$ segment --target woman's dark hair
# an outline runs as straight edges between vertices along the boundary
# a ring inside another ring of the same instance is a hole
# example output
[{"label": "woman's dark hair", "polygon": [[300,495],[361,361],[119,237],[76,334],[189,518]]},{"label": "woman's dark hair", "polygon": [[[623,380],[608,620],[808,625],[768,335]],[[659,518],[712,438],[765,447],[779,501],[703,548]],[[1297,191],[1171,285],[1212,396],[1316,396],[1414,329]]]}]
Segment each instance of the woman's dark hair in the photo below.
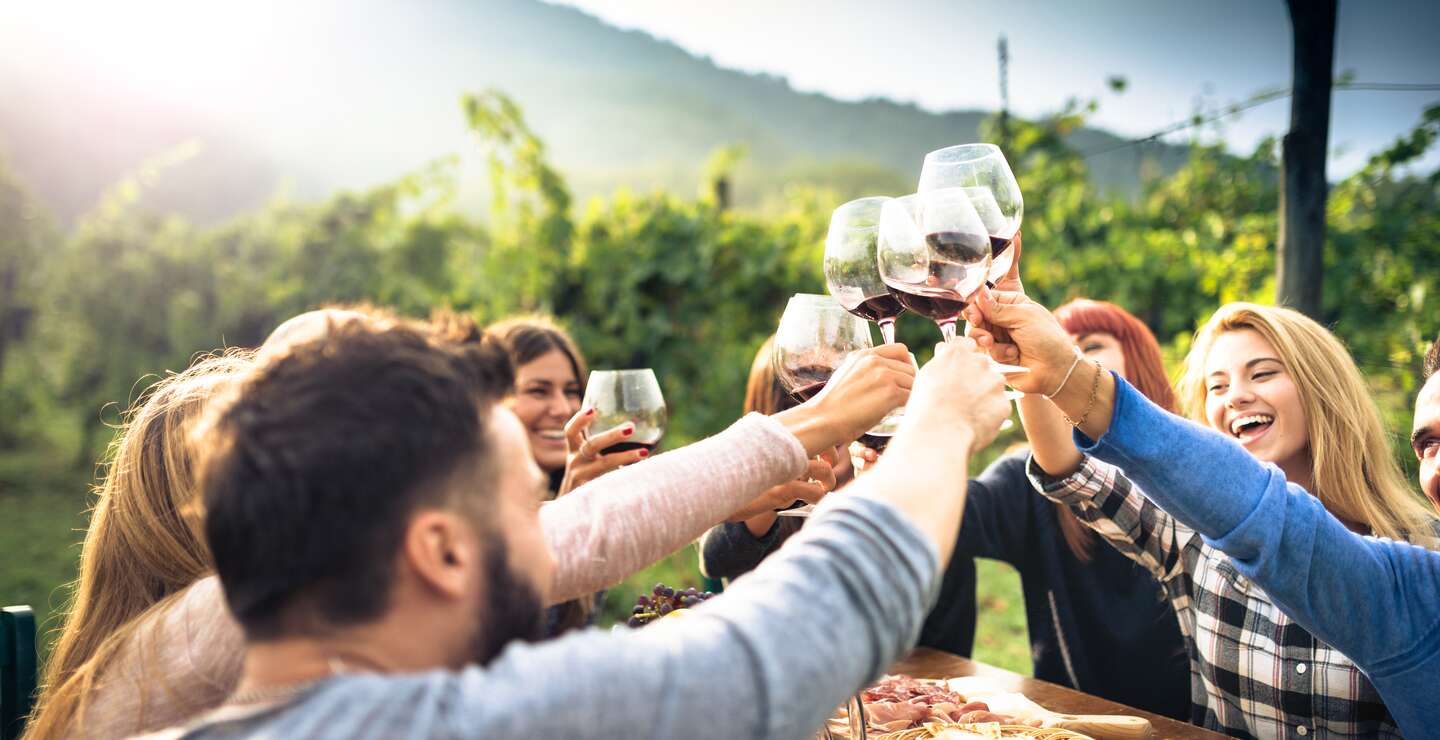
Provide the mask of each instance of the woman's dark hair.
[{"label": "woman's dark hair", "polygon": [[[1114,303],[1076,298],[1053,312],[1065,330],[1072,335],[1103,333],[1113,336],[1120,344],[1125,363],[1125,375],[1128,382],[1149,399],[1171,413],[1176,413],[1178,407],[1175,394],[1165,372],[1159,345],[1151,330],[1136,317]],[[1072,552],[1082,563],[1092,560],[1097,535],[1087,527],[1065,505],[1057,504],[1062,534]]]},{"label": "woman's dark hair", "polygon": [[568,333],[551,319],[541,315],[526,315],[504,319],[491,325],[484,330],[485,335],[494,339],[509,354],[512,365],[516,368],[533,361],[552,351],[560,351],[569,362],[583,393],[588,377],[586,362],[575,343]]}]

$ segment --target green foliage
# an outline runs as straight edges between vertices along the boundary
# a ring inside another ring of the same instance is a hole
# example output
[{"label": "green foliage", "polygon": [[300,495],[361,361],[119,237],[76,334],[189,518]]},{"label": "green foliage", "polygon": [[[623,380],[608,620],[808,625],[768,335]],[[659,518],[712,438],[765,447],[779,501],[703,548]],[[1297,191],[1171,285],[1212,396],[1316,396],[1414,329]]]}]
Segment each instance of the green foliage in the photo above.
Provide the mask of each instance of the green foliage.
[{"label": "green foliage", "polygon": [[10,369],[11,348],[23,342],[31,332],[39,306],[40,265],[44,247],[54,240],[47,218],[24,186],[7,169],[5,159],[0,155],[0,447],[19,443],[25,418],[36,411],[34,396],[19,382],[5,383],[5,378],[15,376],[17,371]]},{"label": "green foliage", "polygon": [[[622,190],[575,208],[569,188],[514,100],[494,91],[463,98],[463,112],[490,163],[492,208],[484,223],[457,207],[454,161],[439,161],[392,183],[310,204],[278,200],[221,226],[205,227],[140,208],[142,194],[192,152],[180,148],[124,180],[65,238],[58,235],[0,162],[0,497],[44,496],[65,511],[31,510],[36,520],[72,521],[84,498],[73,483],[39,494],[20,484],[40,469],[56,480],[87,474],[108,437],[106,423],[158,375],[183,368],[194,354],[223,346],[253,346],[286,317],[327,302],[374,301],[417,316],[448,303],[488,321],[516,311],[551,310],[570,328],[594,367],[655,367],[671,409],[670,446],[716,432],[738,416],[749,362],[793,292],[823,292],[820,264],[829,212],[841,201],[878,187],[898,195],[914,181],[884,168],[840,167],[826,189],[791,183],[758,214],[721,210],[714,198]],[[1151,180],[1138,199],[1117,198],[1093,185],[1090,162],[1069,145],[1093,105],[1075,104],[1044,121],[1009,120],[1005,147],[1026,195],[1024,277],[1033,296],[1052,307],[1077,296],[1113,300],[1142,317],[1162,340],[1171,363],[1182,355],[1197,324],[1224,302],[1272,298],[1278,199],[1274,142],[1244,157],[1197,144],[1174,176]],[[1407,428],[1423,348],[1440,327],[1440,175],[1413,171],[1440,133],[1440,108],[1433,108],[1414,130],[1333,189],[1329,204],[1324,318],[1354,351],[1395,431]],[[924,362],[938,336],[933,324],[912,316],[900,320],[899,334]],[[746,172],[737,148],[712,157],[712,175]],[[693,556],[681,555],[660,580],[682,583]],[[55,531],[54,551],[79,539],[72,531]],[[976,459],[979,463],[1021,435],[1017,429]]]}]

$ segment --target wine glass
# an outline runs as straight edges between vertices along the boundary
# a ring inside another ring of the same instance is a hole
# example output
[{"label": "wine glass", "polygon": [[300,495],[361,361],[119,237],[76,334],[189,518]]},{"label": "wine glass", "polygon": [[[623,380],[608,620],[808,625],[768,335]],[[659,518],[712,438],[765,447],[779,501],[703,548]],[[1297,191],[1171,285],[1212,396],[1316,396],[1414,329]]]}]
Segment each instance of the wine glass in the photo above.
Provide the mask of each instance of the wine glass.
[{"label": "wine glass", "polygon": [[[947,342],[955,338],[955,324],[973,295],[984,285],[989,273],[992,258],[987,231],[964,188],[946,188],[894,198],[883,204],[877,244],[877,261],[882,278],[908,310],[928,317],[937,323]],[[1025,367],[999,363],[991,358],[990,367],[1003,374],[1029,372]]]},{"label": "wine glass", "polygon": [[652,452],[664,434],[667,424],[667,408],[658,382],[652,368],[616,370],[597,370],[590,373],[581,409],[595,409],[595,418],[591,425],[591,434],[597,434],[629,422],[634,424],[634,433],[624,440],[601,451],[601,455],[643,448]]},{"label": "wine glass", "polygon": [[953,146],[933,151],[925,155],[917,191],[922,193],[947,188],[964,188],[987,230],[993,256],[989,279],[992,284],[1005,276],[1013,263],[1014,251],[1009,248],[1020,228],[1023,215],[1023,200],[1017,181],[1001,150],[995,145],[978,143]]},{"label": "wine glass", "polygon": [[[893,343],[895,339],[895,320],[904,310],[895,293],[881,278],[876,257],[876,246],[880,215],[884,203],[892,199],[883,196],[862,198],[840,205],[832,214],[826,242],[823,264],[828,290],[840,305],[854,315],[878,325],[885,343]],[[862,443],[881,451],[897,429],[905,411],[901,405],[860,438]]]},{"label": "wine glass", "polygon": [[[808,400],[820,392],[831,377],[851,353],[873,346],[868,323],[846,311],[835,299],[828,295],[796,294],[789,301],[783,314],[773,342],[772,364],[777,378],[785,392],[798,404]],[[803,506],[777,512],[784,516],[808,516],[813,507]]]},{"label": "wine glass", "polygon": [[867,197],[847,202],[833,211],[826,240],[823,265],[828,290],[843,308],[860,317],[878,324],[885,343],[894,343],[895,320],[905,309],[879,275],[876,257],[876,246],[881,210],[888,197]]},{"label": "wine glass", "polygon": [[936,322],[947,342],[955,338],[955,325],[974,293],[984,286],[991,264],[992,255],[986,230],[963,188],[945,188],[892,199],[882,206],[877,249],[877,263],[882,280],[892,289],[903,306]]}]

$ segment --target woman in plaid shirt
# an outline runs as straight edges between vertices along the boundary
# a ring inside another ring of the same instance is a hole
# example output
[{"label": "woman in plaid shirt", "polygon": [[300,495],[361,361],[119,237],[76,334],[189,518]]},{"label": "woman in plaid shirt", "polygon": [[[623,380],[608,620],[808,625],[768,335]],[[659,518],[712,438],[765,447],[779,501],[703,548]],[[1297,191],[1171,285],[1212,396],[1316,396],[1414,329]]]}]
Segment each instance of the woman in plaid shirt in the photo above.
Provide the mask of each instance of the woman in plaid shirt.
[{"label": "woman in plaid shirt", "polygon": [[[1053,404],[1033,394],[1022,401],[1022,412],[1033,447],[1032,478],[1046,496],[1069,506],[1097,532],[1160,579],[1180,619],[1192,665],[1192,722],[1239,737],[1351,736],[1399,737],[1398,726],[1373,686],[1351,660],[1295,623],[1224,554],[1205,542],[1200,534],[1157,507],[1115,466],[1079,454]],[[1236,439],[1257,459],[1277,465],[1291,482],[1313,491],[1325,508],[1355,533],[1433,543],[1437,519],[1410,492],[1390,452],[1379,415],[1349,355],[1331,334],[1309,319],[1285,309],[1234,303],[1221,309],[1199,333],[1180,390],[1193,418]],[[1083,366],[1060,382],[1084,385],[1101,377]],[[1054,396],[1059,388],[1034,389]]]}]

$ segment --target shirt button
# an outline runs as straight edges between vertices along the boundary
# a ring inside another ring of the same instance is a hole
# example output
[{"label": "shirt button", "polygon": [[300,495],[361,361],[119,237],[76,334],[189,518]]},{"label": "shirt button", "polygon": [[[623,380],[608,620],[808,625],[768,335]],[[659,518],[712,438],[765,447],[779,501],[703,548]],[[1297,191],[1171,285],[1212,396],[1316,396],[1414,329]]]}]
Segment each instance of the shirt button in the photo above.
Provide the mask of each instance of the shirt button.
[{"label": "shirt button", "polygon": [[1296,670],[1298,674],[1305,674],[1307,670],[1306,664],[1301,663],[1296,666]]},{"label": "shirt button", "polygon": [[1308,735],[1308,728],[1302,725],[1297,727],[1297,734],[1303,737]]}]

